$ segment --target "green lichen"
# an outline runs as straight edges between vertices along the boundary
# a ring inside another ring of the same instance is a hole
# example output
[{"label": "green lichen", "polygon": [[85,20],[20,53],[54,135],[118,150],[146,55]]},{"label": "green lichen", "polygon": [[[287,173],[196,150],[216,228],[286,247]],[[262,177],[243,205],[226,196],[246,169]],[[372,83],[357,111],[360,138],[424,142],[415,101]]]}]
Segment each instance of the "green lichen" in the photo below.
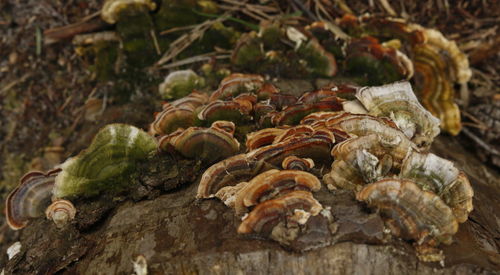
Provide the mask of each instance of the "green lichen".
[{"label": "green lichen", "polygon": [[130,181],[129,176],[135,169],[137,162],[147,159],[156,149],[157,145],[155,139],[143,131],[133,126],[122,124],[112,124],[105,127],[98,132],[90,146],[75,157],[69,159],[62,164],[62,170],[56,178],[56,182],[53,192],[54,197],[59,198],[84,197],[93,196],[103,192],[115,192],[123,190],[130,186]]}]

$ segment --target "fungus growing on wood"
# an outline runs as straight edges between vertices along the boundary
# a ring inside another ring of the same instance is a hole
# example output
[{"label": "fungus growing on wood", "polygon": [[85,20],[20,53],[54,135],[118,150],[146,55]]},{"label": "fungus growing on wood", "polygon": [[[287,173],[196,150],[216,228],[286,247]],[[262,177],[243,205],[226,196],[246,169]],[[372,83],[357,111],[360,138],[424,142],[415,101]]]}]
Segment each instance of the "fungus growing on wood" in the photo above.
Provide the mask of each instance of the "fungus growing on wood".
[{"label": "fungus growing on wood", "polygon": [[280,197],[289,192],[296,190],[318,191],[321,187],[319,179],[315,176],[307,172],[295,170],[281,170],[272,169],[258,175],[247,183],[235,193],[234,207],[237,214],[240,215],[246,212],[248,208],[268,200]]},{"label": "fungus growing on wood", "polygon": [[57,228],[61,228],[68,224],[72,220],[74,219],[77,211],[73,204],[68,200],[61,199],[57,199],[49,205],[45,211],[47,219],[52,220],[55,224]]},{"label": "fungus growing on wood", "polygon": [[112,192],[122,190],[126,187],[129,182],[127,178],[129,174],[133,171],[138,161],[144,160],[156,151],[157,145],[156,140],[145,132],[133,126],[124,124],[110,124],[103,128],[97,133],[89,147],[76,156],[68,159],[61,166],[62,170],[55,179],[55,185],[53,191],[54,198],[65,198],[96,195],[102,192]]},{"label": "fungus growing on wood", "polygon": [[397,82],[391,84],[373,87],[365,87],[358,90],[356,96],[368,111],[371,115],[388,117],[392,119],[396,124],[405,134],[409,138],[418,146],[424,148],[428,148],[434,139],[439,133],[439,119],[435,118],[429,111],[425,110],[413,93],[411,86],[409,82]]},{"label": "fungus growing on wood", "polygon": [[376,181],[386,176],[391,170],[400,168],[404,159],[412,151],[412,145],[409,140],[396,137],[392,140],[385,140],[380,136],[376,134],[367,135],[349,139],[336,145],[331,152],[335,160],[332,164],[332,169],[330,173],[326,174],[323,178],[329,189],[341,188],[358,191],[366,184]]},{"label": "fungus growing on wood", "polygon": [[458,224],[452,211],[437,195],[431,192],[421,190],[414,182],[400,179],[384,179],[366,186],[356,195],[358,200],[366,203],[371,207],[379,209],[393,235],[409,240],[414,240],[419,244],[426,243],[435,244],[440,243],[451,244],[452,236],[458,231]]},{"label": "fungus growing on wood", "polygon": [[458,222],[462,223],[466,221],[469,213],[473,210],[472,200],[473,194],[472,188],[466,176],[455,167],[453,163],[430,153],[423,154],[416,152],[412,152],[404,161],[399,176],[400,178],[414,181],[422,190],[433,192],[439,196],[452,210]]},{"label": "fungus growing on wood", "polygon": [[11,229],[16,230],[24,228],[28,224],[29,219],[43,216],[45,210],[50,203],[56,175],[60,172],[60,169],[56,169],[45,173],[36,171],[27,173],[21,178],[20,183],[7,197],[5,203],[5,211],[7,223]]},{"label": "fungus growing on wood", "polygon": [[284,159],[282,163],[282,168],[288,170],[293,170],[308,171],[314,167],[314,162],[312,159],[308,158],[301,158],[294,156],[289,156]]},{"label": "fungus growing on wood", "polygon": [[180,70],[169,73],[163,82],[159,86],[159,94],[165,99],[176,99],[181,98],[191,93],[194,89],[198,88],[204,84],[203,78],[199,77],[194,71],[190,70]]},{"label": "fungus growing on wood", "polygon": [[210,128],[196,127],[190,127],[185,130],[181,130],[170,135],[162,137],[159,142],[159,148],[165,150],[169,144],[171,146],[177,151],[185,157],[190,158],[196,158],[208,163],[225,158],[233,155],[239,151],[239,143],[233,136],[235,127],[234,123],[225,121],[215,121]]},{"label": "fungus growing on wood", "polygon": [[155,2],[150,0],[107,0],[104,4],[101,11],[101,16],[103,20],[110,24],[115,24],[120,18],[122,11],[131,12],[135,10],[155,10],[156,6]]},{"label": "fungus growing on wood", "polygon": [[218,89],[212,93],[210,97],[210,101],[214,101],[218,99],[223,100],[236,96],[242,93],[256,92],[264,85],[264,80],[261,75],[243,74],[235,73],[223,79],[219,85]]},{"label": "fungus growing on wood", "polygon": [[[318,215],[323,208],[321,204],[313,198],[312,194],[308,191],[292,191],[278,198],[266,201],[256,206],[243,220],[238,229],[238,233],[242,234],[246,234],[254,232],[259,233],[265,231],[270,231],[280,220],[294,217],[295,210],[302,210],[314,216]],[[305,224],[307,219],[298,220],[301,224]]]},{"label": "fungus growing on wood", "polygon": [[264,146],[272,144],[275,138],[283,133],[283,132],[287,130],[283,128],[266,128],[247,134],[247,138],[246,143],[247,151],[251,151]]},{"label": "fungus growing on wood", "polygon": [[239,154],[218,162],[207,169],[203,174],[199,184],[196,197],[199,199],[213,197],[217,191],[223,187],[231,185],[231,186],[241,182],[249,180],[261,172],[276,168],[263,160],[257,160],[249,157],[245,154]]}]

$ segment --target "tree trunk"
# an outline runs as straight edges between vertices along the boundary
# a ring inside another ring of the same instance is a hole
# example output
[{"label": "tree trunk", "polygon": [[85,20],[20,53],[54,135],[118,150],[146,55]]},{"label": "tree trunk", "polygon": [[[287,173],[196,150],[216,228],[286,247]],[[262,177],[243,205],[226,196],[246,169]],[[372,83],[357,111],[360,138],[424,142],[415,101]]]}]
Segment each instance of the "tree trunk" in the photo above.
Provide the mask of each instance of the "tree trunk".
[{"label": "tree trunk", "polygon": [[[237,235],[236,231],[239,221],[232,210],[216,199],[195,201],[197,183],[187,183],[162,195],[157,191],[135,190],[136,197],[151,197],[134,201],[114,202],[110,199],[90,202],[76,202],[79,210],[76,223],[58,231],[48,220],[38,219],[20,233],[21,252],[8,261],[5,270],[5,274],[50,274],[58,272],[62,274],[133,274],[133,261],[139,255],[143,255],[147,262],[149,274],[368,274],[426,274],[487,273],[499,271],[500,259],[498,252],[500,236],[499,187],[498,174],[484,166],[461,146],[455,138],[442,136],[434,144],[435,153],[455,161],[469,175],[475,191],[474,204],[475,209],[467,222],[461,224],[453,244],[440,246],[446,258],[442,264],[418,262],[413,246],[405,241],[395,239],[384,233],[383,223],[377,213],[371,213],[346,192],[335,192],[321,191],[315,195],[324,206],[329,206],[333,219],[330,224],[318,219],[308,222],[305,233],[284,248],[274,241],[256,236]],[[178,167],[170,160],[165,164],[165,172],[174,175],[171,170]],[[189,165],[182,162],[177,174],[188,175]]]}]

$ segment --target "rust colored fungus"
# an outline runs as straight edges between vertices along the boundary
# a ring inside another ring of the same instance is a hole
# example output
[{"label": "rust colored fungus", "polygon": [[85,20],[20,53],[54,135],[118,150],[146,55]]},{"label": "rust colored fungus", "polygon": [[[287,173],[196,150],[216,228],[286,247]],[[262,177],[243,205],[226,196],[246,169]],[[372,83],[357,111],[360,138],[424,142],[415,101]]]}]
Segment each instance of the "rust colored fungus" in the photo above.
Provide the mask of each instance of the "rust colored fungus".
[{"label": "rust colored fungus", "polygon": [[321,90],[317,90],[309,92],[304,93],[303,95],[299,97],[298,101],[304,103],[313,103],[321,101],[327,98],[333,98],[337,97],[337,93],[336,92],[331,90],[332,89],[319,89]]},{"label": "rust colored fungus", "polygon": [[272,94],[269,99],[269,103],[274,106],[276,110],[281,110],[286,107],[289,106],[294,105],[298,100],[296,96],[285,94]]},{"label": "rust colored fungus", "polygon": [[236,184],[250,179],[261,172],[276,168],[263,160],[258,160],[250,158],[245,154],[239,154],[219,162],[208,168],[203,174],[199,184],[196,197],[199,199],[213,197],[216,192],[223,187]]},{"label": "rust colored fungus", "polygon": [[295,104],[287,107],[280,112],[279,112],[272,117],[272,123],[275,125],[295,125],[299,123],[304,117],[312,113],[322,111],[339,111],[343,110],[342,103],[342,99],[338,98],[327,98],[331,100],[326,101],[322,101],[314,103],[302,103],[298,102]]},{"label": "rust colored fungus", "polygon": [[281,171],[273,169],[262,173],[255,177],[242,187],[235,195],[235,200],[234,207],[237,214],[240,215],[246,212],[248,208],[268,200],[274,199],[294,190],[318,191],[321,187],[321,183],[317,177],[307,172],[295,170],[285,170]]},{"label": "rust colored fungus", "polygon": [[47,219],[51,220],[55,223],[57,228],[62,228],[72,220],[74,219],[77,211],[73,204],[69,200],[61,199],[57,199],[48,206],[45,212]]},{"label": "rust colored fungus", "polygon": [[419,45],[414,48],[415,55],[414,59],[416,71],[416,89],[424,105],[430,112],[438,117],[442,122],[441,127],[453,135],[457,135],[461,129],[460,111],[458,105],[449,99],[455,98],[455,92],[447,70],[448,62],[442,56],[439,51],[440,49],[426,45]]},{"label": "rust colored fungus", "polygon": [[272,96],[280,93],[279,89],[272,84],[270,83],[264,83],[261,87],[257,92],[257,95],[259,100],[263,100],[271,98]]},{"label": "rust colored fungus", "polygon": [[264,128],[264,129],[247,134],[246,147],[248,152],[264,146],[272,144],[275,138],[283,133],[287,129],[277,128]]},{"label": "rust colored fungus", "polygon": [[399,178],[408,179],[413,181],[423,190],[432,192],[438,195],[452,210],[458,222],[462,223],[466,221],[469,213],[473,210],[472,200],[473,192],[471,185],[466,176],[455,167],[453,163],[430,153],[425,154],[414,152],[404,160]]},{"label": "rust colored fungus", "polygon": [[259,120],[260,118],[261,117],[266,115],[267,114],[276,110],[276,106],[270,103],[269,100],[264,101],[258,102],[254,105],[254,111],[256,119]]},{"label": "rust colored fungus", "polygon": [[294,156],[289,156],[284,159],[282,163],[282,168],[288,170],[296,170],[307,171],[313,168],[314,166],[314,162],[312,159],[308,158],[301,158]]},{"label": "rust colored fungus", "polygon": [[371,115],[388,117],[392,119],[405,134],[409,138],[418,146],[422,148],[428,148],[434,139],[439,133],[439,119],[435,118],[430,112],[424,109],[415,96],[409,82],[397,82],[390,84],[381,86],[369,87],[364,87],[357,91],[356,96],[368,111]]},{"label": "rust colored fungus", "polygon": [[236,129],[236,125],[232,122],[228,121],[216,121],[212,123],[211,128],[229,133],[230,135],[234,135]]},{"label": "rust colored fungus", "polygon": [[378,84],[387,83],[411,77],[413,73],[413,66],[411,62],[404,54],[391,47],[386,47],[378,42],[376,38],[370,36],[366,36],[358,39],[353,39],[348,45],[346,50],[347,54],[345,62],[346,62],[346,69],[349,73],[358,74],[366,74],[368,79],[369,84]]},{"label": "rust colored fungus", "polygon": [[163,105],[164,109],[171,105],[178,107],[186,107],[194,110],[199,107],[207,103],[208,101],[208,96],[206,93],[202,93],[197,91],[193,91],[188,95],[184,97]]},{"label": "rust colored fungus", "polygon": [[[290,218],[295,214],[295,210],[303,210],[309,213],[313,216],[315,216],[323,209],[320,203],[314,199],[311,193],[307,191],[292,191],[276,199],[266,201],[258,205],[245,217],[244,217],[242,222],[238,228],[238,233],[242,234],[246,234],[254,232],[259,233],[265,231],[270,231],[280,220],[285,219],[291,221]],[[307,222],[307,220],[299,222],[303,223]]]},{"label": "rust colored fungus", "polygon": [[226,120],[235,122],[250,121],[254,119],[249,115],[253,108],[252,102],[248,100],[242,99],[238,100],[234,99],[231,101],[227,101],[217,100],[213,101],[202,107],[202,108],[198,114],[198,119],[210,123],[219,120]]},{"label": "rust colored fungus", "polygon": [[430,192],[421,190],[414,182],[408,180],[394,179],[384,179],[366,186],[357,194],[357,199],[366,203],[371,207],[379,209],[391,231],[393,235],[409,240],[415,240],[418,244],[427,243],[433,244],[443,242],[441,243],[450,244],[453,236],[458,230],[458,224],[450,208],[436,195]]},{"label": "rust colored fungus", "polygon": [[5,211],[7,223],[11,229],[16,230],[24,228],[28,223],[29,219],[43,216],[46,207],[50,204],[55,178],[60,171],[60,169],[55,169],[45,173],[36,171],[27,173],[21,178],[20,183],[8,196],[5,203]]},{"label": "rust colored fungus", "polygon": [[317,122],[321,122],[331,117],[335,117],[340,114],[345,113],[342,111],[336,111],[334,112],[315,112],[308,115],[303,118],[300,122],[300,124],[307,125],[312,125]]},{"label": "rust colored fungus", "polygon": [[353,114],[343,115],[327,119],[324,125],[329,129],[337,128],[352,136],[363,136],[371,134],[378,134],[381,139],[387,143],[394,143],[400,140],[405,142],[405,144],[410,144],[411,142],[401,130],[391,121],[385,118],[379,118],[368,115]]},{"label": "rust colored fungus", "polygon": [[[415,81],[417,93],[422,100],[422,104],[436,116],[442,120],[441,128],[453,135],[457,135],[461,128],[460,114],[457,106],[454,102],[455,98],[454,83],[458,83],[466,91],[466,84],[472,75],[467,57],[458,47],[454,41],[448,39],[438,30],[425,28],[417,24],[412,24],[401,19],[385,18],[374,16],[362,16],[359,21],[348,18],[341,20],[340,25],[345,27],[352,35],[359,36],[368,34],[387,40],[392,39],[403,45],[402,49],[407,50],[408,55],[412,57],[415,69]],[[467,101],[467,97],[463,96],[462,100]]]},{"label": "rust colored fungus", "polygon": [[239,151],[239,143],[233,136],[235,126],[233,123],[225,121],[215,121],[210,128],[192,127],[182,131],[174,132],[173,135],[166,136],[160,140],[160,148],[165,150],[168,143],[170,145],[177,151],[187,158],[198,158],[208,163],[224,158],[226,158],[233,155]]},{"label": "rust colored fungus", "polygon": [[220,84],[218,89],[211,94],[209,100],[212,101],[219,99],[226,99],[237,95],[242,93],[255,92],[261,89],[264,83],[263,77],[259,75],[234,73],[223,79]]},{"label": "rust colored fungus", "polygon": [[195,120],[195,115],[193,109],[188,107],[177,107],[172,105],[165,108],[159,113],[155,113],[155,119],[153,123],[151,123],[149,133],[153,135],[160,135],[169,134],[180,128],[185,128],[193,125]]},{"label": "rust colored fungus", "polygon": [[335,141],[334,135],[329,132],[317,131],[309,136],[303,136],[293,137],[281,142],[261,147],[247,153],[247,156],[252,159],[265,161],[275,166],[279,167],[285,158],[292,155],[304,158],[311,158],[316,163],[321,163],[325,164],[331,161],[330,151]]},{"label": "rust colored fungus", "polygon": [[291,128],[286,129],[281,133],[277,136],[275,138],[273,142],[273,144],[274,144],[288,140],[292,138],[300,137],[311,136],[315,133],[315,129],[308,125],[299,125]]},{"label": "rust colored fungus", "polygon": [[386,176],[391,170],[400,168],[402,163],[405,158],[412,150],[412,143],[407,139],[396,138],[388,141],[375,134],[368,135],[350,139],[338,144],[333,148],[332,155],[335,160],[332,164],[332,169],[330,173],[326,174],[323,178],[329,189],[339,188],[357,191],[361,189],[364,185],[378,180]]},{"label": "rust colored fungus", "polygon": [[169,134],[180,128],[186,128],[194,125],[195,119],[195,110],[207,102],[208,98],[206,94],[194,91],[187,96],[169,103],[164,103],[162,111],[155,114],[155,119],[153,123],[151,123],[149,132],[153,135],[162,135]]}]

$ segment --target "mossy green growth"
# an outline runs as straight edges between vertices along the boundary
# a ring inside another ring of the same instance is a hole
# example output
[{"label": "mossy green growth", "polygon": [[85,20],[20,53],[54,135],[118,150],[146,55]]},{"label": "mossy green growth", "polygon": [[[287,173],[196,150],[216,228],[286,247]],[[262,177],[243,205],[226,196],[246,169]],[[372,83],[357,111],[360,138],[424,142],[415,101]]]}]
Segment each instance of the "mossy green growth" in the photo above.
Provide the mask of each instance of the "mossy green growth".
[{"label": "mossy green growth", "polygon": [[262,52],[261,41],[257,36],[256,32],[251,32],[247,34],[243,34],[241,38],[238,46],[231,60],[234,65],[250,70],[254,71],[258,69],[265,57],[265,53]]},{"label": "mossy green growth", "polygon": [[297,49],[297,53],[301,59],[305,61],[304,65],[306,70],[313,75],[320,76],[332,76],[332,72],[336,72],[336,66],[335,61],[332,56],[330,60],[326,54],[324,49],[320,48],[321,46],[316,42],[310,39],[308,42],[302,45]]},{"label": "mossy green growth", "polygon": [[143,5],[129,5],[127,8],[120,11],[119,18],[116,24],[116,28],[118,33],[122,39],[123,43],[123,48],[129,65],[142,68],[152,64],[156,60],[158,59],[158,54],[155,48],[154,40],[157,37],[152,37],[155,32],[153,21],[149,13],[149,10]]},{"label": "mossy green growth", "polygon": [[[210,5],[205,4],[208,1],[188,0],[162,0],[159,6],[159,10],[154,14],[153,19],[156,28],[159,32],[171,29],[172,28],[193,25],[201,22],[205,20],[206,18],[200,16],[193,10],[197,9],[204,10],[204,6],[208,6],[207,11],[213,11]],[[197,2],[202,2],[200,6]]]},{"label": "mossy green growth", "polygon": [[394,82],[402,79],[405,77],[399,73],[396,67],[388,61],[378,59],[372,55],[368,53],[362,53],[360,54],[354,55],[347,58],[345,62],[345,70],[348,76],[360,76],[366,78],[366,82],[359,84],[375,86]]},{"label": "mossy green growth", "polygon": [[124,124],[110,124],[99,131],[88,148],[76,156],[65,161],[61,166],[62,170],[56,178],[53,193],[54,198],[63,198],[86,197],[98,195],[102,192],[110,193],[125,190],[130,184],[129,175],[133,172],[137,162],[146,159],[156,150],[157,146],[155,139],[143,131],[133,126]]},{"label": "mossy green growth", "polygon": [[92,48],[94,52],[95,56],[94,66],[97,79],[100,81],[105,81],[110,80],[116,77],[115,66],[118,59],[118,55],[119,43],[116,41],[103,41],[95,44]]}]

